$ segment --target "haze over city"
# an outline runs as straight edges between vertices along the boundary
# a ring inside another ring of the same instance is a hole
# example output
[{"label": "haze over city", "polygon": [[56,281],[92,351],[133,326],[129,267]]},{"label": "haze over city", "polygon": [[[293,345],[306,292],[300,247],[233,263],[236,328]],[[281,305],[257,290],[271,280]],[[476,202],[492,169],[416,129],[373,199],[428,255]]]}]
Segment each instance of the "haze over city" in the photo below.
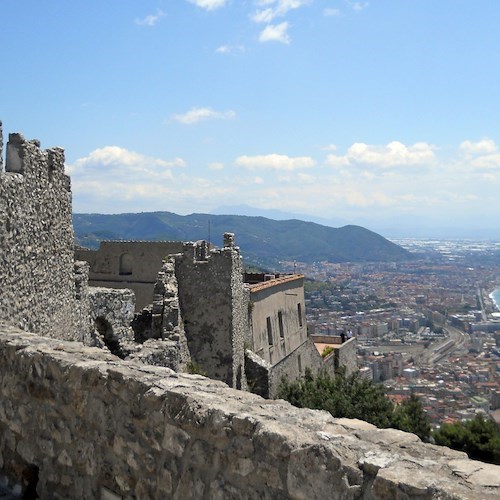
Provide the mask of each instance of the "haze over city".
[{"label": "haze over city", "polygon": [[7,129],[41,139],[43,147],[62,146],[66,151],[67,170],[72,179],[74,212],[111,213],[164,210],[179,213],[237,211],[308,218],[338,225],[361,224],[386,236],[423,236],[499,238],[500,100],[499,3],[494,0],[479,2],[443,0],[439,2],[280,0],[239,1],[235,0],[120,1],[3,0],[0,39],[3,48],[1,117]]}]

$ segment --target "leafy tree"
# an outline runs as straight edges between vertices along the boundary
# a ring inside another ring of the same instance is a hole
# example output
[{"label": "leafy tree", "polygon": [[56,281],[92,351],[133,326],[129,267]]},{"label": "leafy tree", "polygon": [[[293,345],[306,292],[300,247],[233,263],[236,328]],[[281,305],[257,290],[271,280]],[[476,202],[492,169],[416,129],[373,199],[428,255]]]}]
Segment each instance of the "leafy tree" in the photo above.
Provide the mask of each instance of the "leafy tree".
[{"label": "leafy tree", "polygon": [[308,369],[304,378],[291,382],[284,378],[279,388],[277,397],[285,399],[297,407],[328,410],[334,417],[359,418],[382,428],[393,427],[416,434],[423,440],[428,439],[430,432],[429,422],[418,397],[413,395],[409,400],[396,408],[386,395],[384,387],[361,377],[357,371],[351,375],[347,376],[344,369],[340,369],[333,378],[327,372],[321,372],[314,377]]},{"label": "leafy tree", "polygon": [[409,399],[404,400],[401,404],[395,407],[392,418],[392,426],[407,432],[411,432],[415,434],[424,441],[429,440],[431,429],[429,419],[423,408],[421,401],[416,395],[412,394]]},{"label": "leafy tree", "polygon": [[439,429],[433,432],[433,436],[436,444],[447,446],[454,449],[466,452],[470,458],[498,464],[500,465],[500,429],[493,420],[486,419],[481,415],[477,415],[473,420],[451,424],[445,424]]},{"label": "leafy tree", "polygon": [[386,395],[383,387],[361,377],[357,371],[347,377],[344,370],[339,370],[334,378],[325,372],[320,372],[315,378],[308,370],[304,378],[291,382],[286,379],[283,380],[278,391],[278,397],[285,399],[295,406],[327,410],[335,417],[359,418],[380,427],[386,427],[390,426],[393,410],[393,405]]}]

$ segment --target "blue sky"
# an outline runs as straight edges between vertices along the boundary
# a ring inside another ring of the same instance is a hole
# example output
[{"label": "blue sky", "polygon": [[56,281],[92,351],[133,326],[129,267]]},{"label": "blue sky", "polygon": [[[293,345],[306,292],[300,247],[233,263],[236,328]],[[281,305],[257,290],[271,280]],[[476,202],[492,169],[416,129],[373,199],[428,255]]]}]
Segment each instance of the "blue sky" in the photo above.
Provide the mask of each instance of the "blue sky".
[{"label": "blue sky", "polygon": [[380,0],[376,1],[318,0],[0,0],[2,67],[0,114],[5,133],[19,131],[29,138],[40,138],[43,147],[62,146],[66,151],[67,169],[72,178],[74,211],[110,213],[164,210],[180,213],[224,211],[224,207],[247,205],[263,210],[276,210],[345,223],[361,224],[391,236],[402,226],[420,236],[459,227],[467,233],[500,239],[500,3],[496,0]]}]

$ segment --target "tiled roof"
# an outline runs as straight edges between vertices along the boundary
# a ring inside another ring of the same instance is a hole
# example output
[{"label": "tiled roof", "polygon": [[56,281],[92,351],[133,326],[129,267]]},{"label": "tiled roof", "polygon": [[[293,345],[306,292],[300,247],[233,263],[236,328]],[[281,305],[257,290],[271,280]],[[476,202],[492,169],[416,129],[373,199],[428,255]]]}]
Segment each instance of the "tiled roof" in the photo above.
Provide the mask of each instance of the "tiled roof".
[{"label": "tiled roof", "polygon": [[282,276],[281,277],[258,283],[249,285],[250,291],[251,293],[260,291],[264,289],[279,285],[284,283],[289,282],[296,280],[303,279],[305,275],[301,274],[296,274],[292,275]]}]

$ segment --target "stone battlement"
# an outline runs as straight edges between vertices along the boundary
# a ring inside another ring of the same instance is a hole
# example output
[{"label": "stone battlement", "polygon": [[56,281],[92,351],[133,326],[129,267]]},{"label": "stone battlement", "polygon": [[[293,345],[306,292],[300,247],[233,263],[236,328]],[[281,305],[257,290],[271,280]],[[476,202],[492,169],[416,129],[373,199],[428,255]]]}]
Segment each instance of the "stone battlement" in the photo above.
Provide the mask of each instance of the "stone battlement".
[{"label": "stone battlement", "polygon": [[[75,266],[73,254],[74,239],[72,221],[70,180],[64,173],[64,152],[60,147],[41,151],[39,140],[28,141],[20,134],[9,134],[6,152],[5,172],[0,173],[0,319],[35,333],[41,332],[45,335],[70,339],[81,339],[87,327],[82,324],[75,284]],[[0,157],[3,148],[0,134]]]},{"label": "stone battlement", "polygon": [[464,453],[423,443],[414,435],[391,429],[382,430],[359,420],[334,419],[326,412],[296,408],[282,401],[269,401],[252,394],[228,388],[225,384],[196,375],[179,374],[165,368],[122,362],[101,350],[77,343],[39,337],[0,324],[0,373],[2,400],[0,407],[0,467],[11,479],[29,476],[26,471],[37,471],[39,498],[178,498],[313,499],[317,498],[348,499],[414,498],[425,499],[492,499],[500,496],[500,467],[467,459]]},{"label": "stone battlement", "polygon": [[[41,150],[39,140],[26,140],[22,134],[18,133],[10,133],[6,149],[5,173],[11,173],[20,174],[28,178],[32,178],[38,182],[43,181],[61,184],[68,192],[70,189],[70,183],[69,178],[64,172],[64,149],[56,147],[45,150]],[[0,133],[0,140],[3,138]]]}]

